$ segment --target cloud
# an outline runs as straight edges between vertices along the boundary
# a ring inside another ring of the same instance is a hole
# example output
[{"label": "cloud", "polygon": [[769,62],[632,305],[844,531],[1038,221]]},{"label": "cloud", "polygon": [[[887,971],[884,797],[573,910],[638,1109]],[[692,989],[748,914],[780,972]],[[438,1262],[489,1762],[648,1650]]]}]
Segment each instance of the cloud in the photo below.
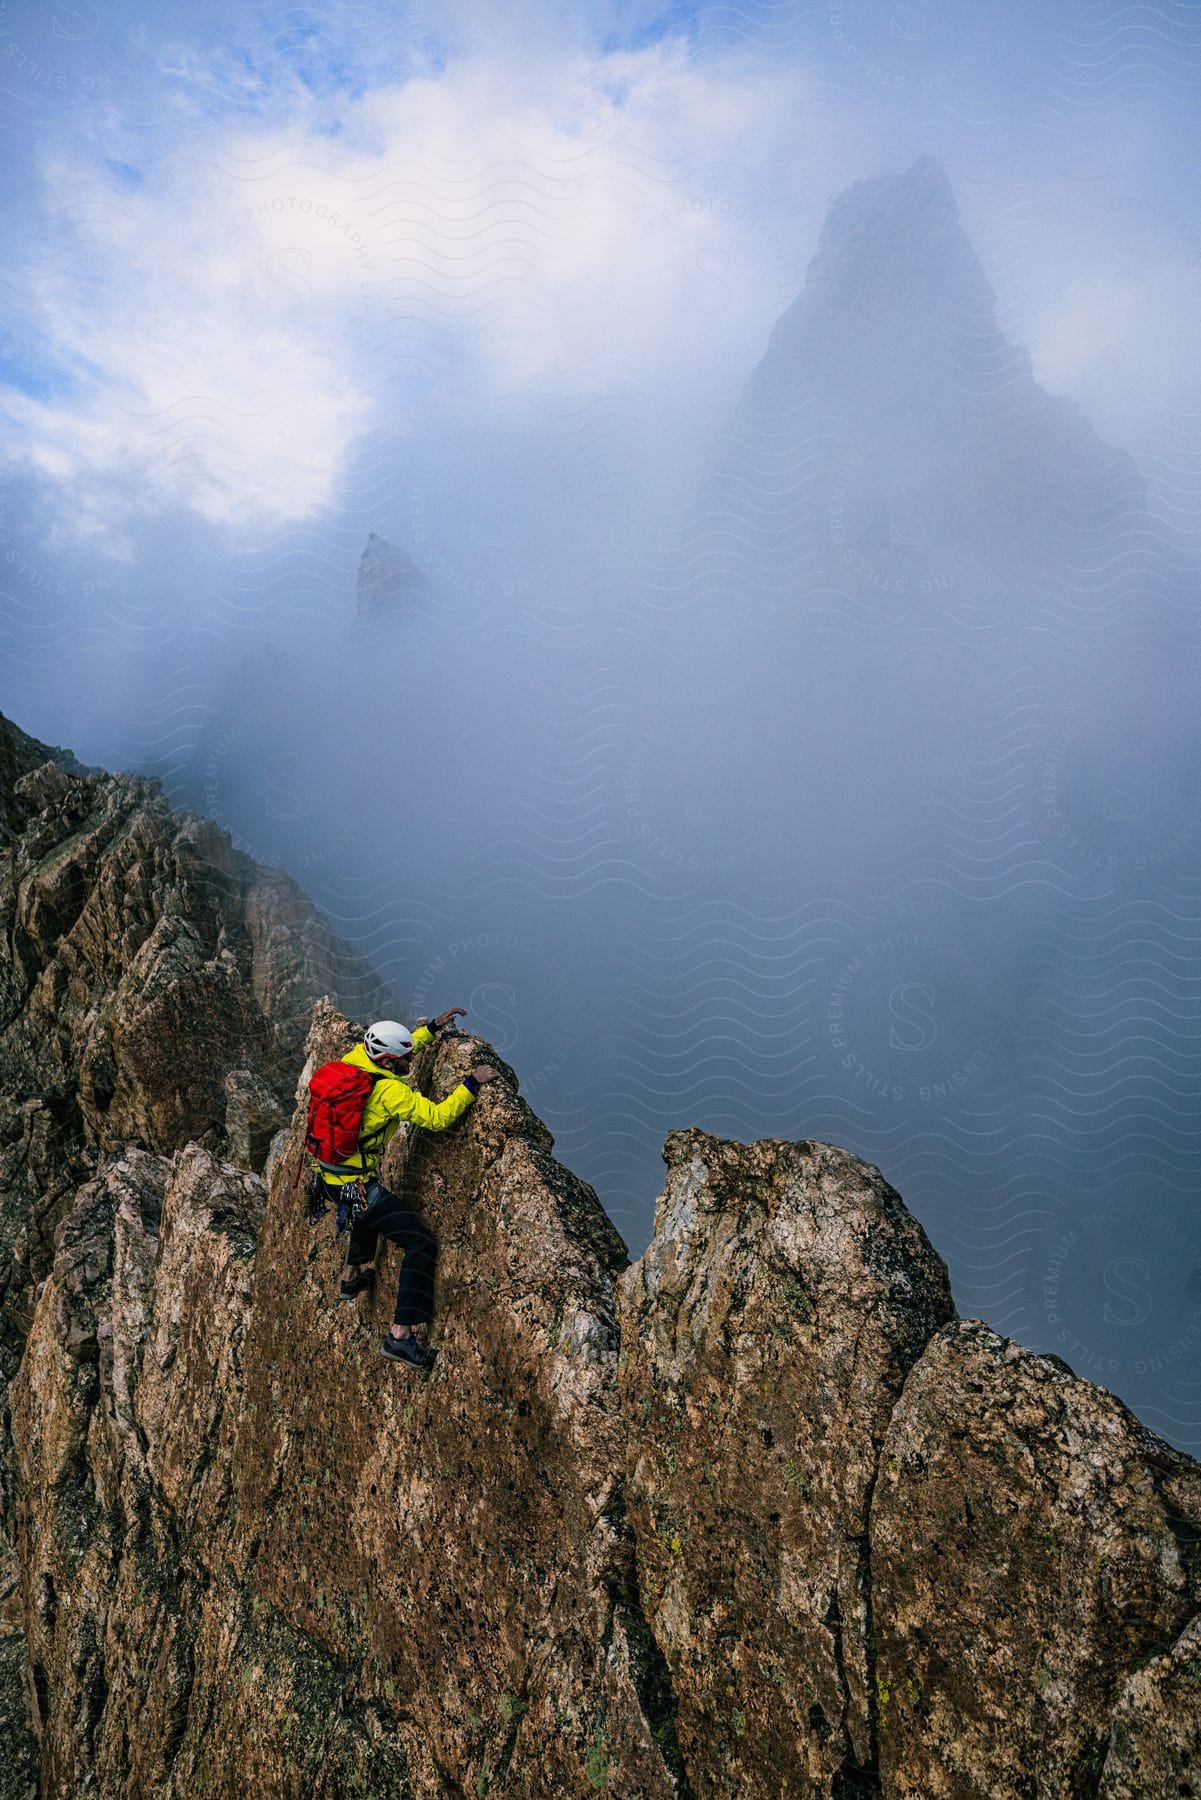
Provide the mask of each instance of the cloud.
[{"label": "cloud", "polygon": [[451,369],[479,404],[582,402],[620,381],[680,388],[716,359],[740,367],[800,283],[785,213],[762,197],[763,167],[820,189],[831,152],[804,72],[727,54],[706,66],[676,37],[635,49],[588,55],[569,42],[528,52],[478,39],[442,70],[339,96],[334,132],[327,98],[297,89],[267,123],[190,123],[177,147],[169,109],[157,141],[60,151],[45,163],[42,238],[19,272],[29,329],[73,374],[66,393],[10,393],[15,459],[54,481],[88,533],[119,532],[121,515],[180,504],[233,529],[304,519],[336,504],[353,442],[386,412],[390,429],[416,430],[431,371]]},{"label": "cloud", "polygon": [[1146,289],[1134,281],[1096,273],[1072,278],[1055,306],[1039,320],[1037,334],[1030,348],[1039,379],[1058,391],[1073,384],[1080,374],[1121,348],[1143,307]]},{"label": "cloud", "polygon": [[81,530],[95,533],[98,518],[182,502],[210,521],[231,525],[305,517],[334,500],[341,461],[368,414],[367,395],[348,375],[338,345],[324,338],[316,311],[303,305],[304,293],[338,285],[329,265],[353,261],[340,240],[324,253],[319,229],[281,253],[264,227],[247,223],[214,163],[167,157],[137,188],[106,170],[60,159],[47,171],[54,195],[47,239],[22,271],[40,335],[73,373],[72,391],[51,401],[20,393],[8,396],[16,436],[9,460],[26,461],[56,479],[78,509]]},{"label": "cloud", "polygon": [[777,146],[781,159],[800,150],[801,77],[731,60],[709,69],[696,65],[679,39],[601,58],[571,57],[518,92],[514,81],[499,84],[489,59],[467,62],[452,79],[416,82],[369,98],[363,109],[384,152],[386,170],[366,205],[391,254],[396,296],[414,318],[433,317],[469,348],[486,389],[586,397],[611,380],[616,365],[632,380],[652,379],[665,365],[685,376],[691,364],[746,342],[747,313],[768,326],[797,279],[775,212],[752,198],[763,161]]},{"label": "cloud", "polygon": [[1201,397],[1201,359],[1197,352],[1194,322],[1201,307],[1201,269],[1185,260],[1157,255],[1148,246],[1140,267],[1091,267],[1069,276],[1035,320],[1030,345],[1034,377],[1052,392],[1071,394],[1105,437],[1130,449],[1159,444],[1162,455],[1168,447],[1163,435],[1174,416],[1184,425]]}]

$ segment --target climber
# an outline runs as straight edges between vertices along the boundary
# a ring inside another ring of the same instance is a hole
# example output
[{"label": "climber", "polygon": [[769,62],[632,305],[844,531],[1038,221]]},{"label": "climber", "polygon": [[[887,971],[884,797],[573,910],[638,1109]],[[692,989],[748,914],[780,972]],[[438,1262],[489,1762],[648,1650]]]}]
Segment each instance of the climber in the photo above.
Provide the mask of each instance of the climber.
[{"label": "climber", "polygon": [[411,1065],[413,1047],[433,1042],[435,1034],[467,1009],[454,1006],[414,1032],[394,1020],[377,1021],[340,1061],[377,1077],[363,1107],[359,1132],[360,1150],[343,1163],[318,1163],[324,1185],[334,1190],[359,1182],[346,1262],[338,1298],[349,1301],[375,1284],[373,1263],[379,1234],[404,1248],[393,1325],[380,1345],[383,1356],[428,1370],[435,1353],[420,1343],[414,1327],[433,1318],[433,1280],[437,1243],[425,1223],[380,1182],[379,1169],[384,1149],[402,1120],[438,1132],[455,1123],[469,1109],[481,1087],[497,1079],[497,1069],[484,1063],[476,1067],[439,1103],[430,1102],[400,1079]]}]

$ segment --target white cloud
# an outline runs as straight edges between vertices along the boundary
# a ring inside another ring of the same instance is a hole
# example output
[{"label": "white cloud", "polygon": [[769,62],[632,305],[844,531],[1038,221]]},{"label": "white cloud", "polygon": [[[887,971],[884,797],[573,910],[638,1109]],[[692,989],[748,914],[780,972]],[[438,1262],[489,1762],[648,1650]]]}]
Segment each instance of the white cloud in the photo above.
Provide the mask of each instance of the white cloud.
[{"label": "white cloud", "polygon": [[1034,377],[1052,392],[1071,394],[1107,440],[1133,450],[1153,448],[1172,416],[1177,416],[1183,430],[1201,395],[1201,360],[1194,325],[1201,305],[1201,270],[1181,256],[1169,259],[1145,251],[1141,268],[1092,268],[1068,278],[1055,298],[1043,307],[1034,324],[1030,346]]},{"label": "white cloud", "polygon": [[182,160],[168,163],[151,192],[126,193],[105,185],[94,171],[61,164],[50,173],[59,202],[49,245],[25,274],[37,301],[39,334],[74,377],[73,397],[47,400],[10,395],[20,454],[68,487],[82,514],[94,509],[98,487],[119,477],[125,507],[135,511],[181,501],[209,520],[235,525],[305,516],[331,503],[344,451],[369,414],[366,395],[347,375],[337,344],[326,342],[290,263],[274,260],[265,233],[240,219],[212,164],[193,166]]},{"label": "white cloud", "polygon": [[1052,309],[1040,318],[1030,350],[1037,377],[1058,392],[1072,385],[1083,372],[1127,343],[1131,325],[1138,318],[1146,293],[1135,281],[1097,273],[1072,277]]},{"label": "white cloud", "polygon": [[708,68],[671,40],[601,59],[565,48],[521,59],[488,45],[441,73],[339,101],[337,138],[322,134],[316,102],[291,128],[191,131],[179,148],[165,135],[139,189],[130,193],[95,160],[62,156],[47,172],[46,246],[24,272],[37,331],[78,378],[72,397],[15,400],[19,456],[58,480],[91,528],[112,509],[181,504],[231,527],[307,517],[335,503],[351,445],[386,405],[413,429],[425,371],[452,357],[480,397],[583,400],[615,381],[679,385],[715,356],[743,366],[801,280],[786,226],[761,195],[763,171],[779,176],[781,192],[809,185],[824,204],[837,154],[801,73],[728,54]]}]

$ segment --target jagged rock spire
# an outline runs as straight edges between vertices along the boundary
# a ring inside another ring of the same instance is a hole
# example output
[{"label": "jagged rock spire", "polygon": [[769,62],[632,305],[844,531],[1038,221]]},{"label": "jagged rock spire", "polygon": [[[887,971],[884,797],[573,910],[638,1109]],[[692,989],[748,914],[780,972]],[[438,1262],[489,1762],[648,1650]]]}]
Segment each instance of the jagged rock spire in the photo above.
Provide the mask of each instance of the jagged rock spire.
[{"label": "jagged rock spire", "polygon": [[403,549],[372,531],[360,560],[357,582],[357,623],[371,625],[390,625],[404,618],[411,609],[424,607],[433,597],[433,588],[428,576]]},{"label": "jagged rock spire", "polygon": [[904,392],[931,360],[955,366],[967,354],[1029,373],[1029,357],[1004,340],[996,324],[994,295],[961,219],[954,192],[942,163],[924,155],[902,175],[882,175],[853,183],[831,203],[802,291],[773,328],[767,351],[748,383],[743,405],[784,407],[798,390],[829,380],[845,400],[868,395],[877,403],[891,392]]},{"label": "jagged rock spire", "polygon": [[997,322],[996,296],[961,219],[952,183],[938,158],[923,156],[904,172],[856,181],[832,202],[801,293],[780,317],[718,444],[688,519],[682,554],[695,579],[706,580],[708,554],[723,572],[785,592],[832,582],[858,591],[918,595],[951,585],[991,593],[990,574],[1012,570],[1018,556],[1063,562],[1091,531],[1100,539],[1146,511],[1145,485],[1131,457],[1105,443],[1072,401],[1048,393],[1035,381],[1028,351],[1008,339]]}]

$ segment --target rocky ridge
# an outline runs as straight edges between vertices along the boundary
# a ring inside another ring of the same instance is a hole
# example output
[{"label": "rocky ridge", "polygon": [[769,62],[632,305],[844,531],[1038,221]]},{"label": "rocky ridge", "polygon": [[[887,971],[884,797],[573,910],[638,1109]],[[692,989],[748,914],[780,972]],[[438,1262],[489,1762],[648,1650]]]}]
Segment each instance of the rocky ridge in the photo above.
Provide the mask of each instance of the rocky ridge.
[{"label": "rocky ridge", "polygon": [[[503,1072],[450,1134],[397,1134],[385,1169],[440,1240],[435,1370],[423,1381],[379,1358],[397,1266],[388,1251],[376,1293],[340,1306],[332,1216],[310,1225],[297,1175],[306,1073],[349,1044],[386,997],[287,881],[234,855],[220,832],[169,810],[150,784],[67,770],[12,728],[0,741],[4,826],[5,1341],[10,1404],[3,1523],[11,1549],[0,1724],[10,1735],[0,1793],[127,1795],[903,1796],[1127,1797],[1201,1791],[1201,1467],[1148,1432],[1116,1397],[954,1312],[945,1266],[882,1173],[833,1145],[670,1131],[652,1246],[634,1264],[591,1188],[563,1167],[512,1071],[480,1039],[454,1032],[417,1059],[416,1085],[438,1098],[478,1059]],[[165,1051],[181,1037],[197,1047],[183,1081]]]},{"label": "rocky ridge", "polygon": [[[312,1002],[321,993],[337,993],[348,1007],[392,1009],[393,1002],[370,968],[340,941],[291,880],[240,855],[212,822],[172,812],[157,783],[86,768],[68,752],[45,746],[0,717],[0,903],[5,927],[0,973],[0,1394],[5,1394],[25,1350],[36,1298],[61,1253],[58,1240],[84,1192],[111,1162],[139,1151],[162,1157],[191,1142],[251,1169],[261,1168],[271,1138],[288,1117]],[[0,1718],[15,1735],[8,1768],[22,1767],[21,1730],[27,1708],[21,1682],[23,1619],[11,1548],[15,1506],[7,1398],[0,1401]]]}]

